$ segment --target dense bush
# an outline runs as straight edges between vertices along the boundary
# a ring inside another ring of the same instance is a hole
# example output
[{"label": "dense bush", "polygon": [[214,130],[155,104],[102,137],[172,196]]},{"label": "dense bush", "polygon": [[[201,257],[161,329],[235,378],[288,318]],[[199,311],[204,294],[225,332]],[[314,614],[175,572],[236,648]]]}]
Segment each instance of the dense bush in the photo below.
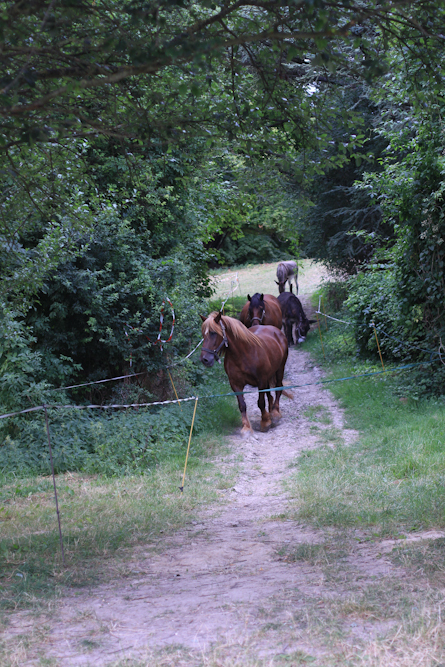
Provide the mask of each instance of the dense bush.
[{"label": "dense bush", "polygon": [[[381,239],[393,236],[393,228],[383,219],[380,202],[374,200],[367,191],[357,186],[365,172],[381,170],[379,158],[387,143],[375,131],[376,121],[379,117],[379,108],[370,97],[370,88],[353,85],[347,92],[343,89],[339,97],[336,91],[331,91],[332,113],[328,146],[322,151],[325,155],[315,154],[314,160],[323,160],[328,154],[332,163],[312,179],[309,189],[302,190],[302,194],[308,198],[310,205],[302,209],[297,224],[302,239],[301,246],[307,256],[321,261],[332,270],[353,274],[370,260]],[[351,140],[350,127],[344,121],[344,104],[350,105],[356,115],[356,134],[351,136],[361,144],[357,150],[340,164],[336,164],[335,159],[345,148]]]},{"label": "dense bush", "polygon": [[260,234],[246,233],[243,237],[234,239],[227,235],[217,252],[218,265],[239,265],[249,263],[259,263],[277,261],[292,258],[286,248],[286,244],[277,240],[266,234]]},{"label": "dense bush", "polygon": [[[399,296],[397,292],[397,284],[393,270],[370,271],[348,280],[349,295],[345,303],[353,319],[355,335],[361,353],[377,353],[377,346],[373,327],[374,323],[379,336],[381,349],[384,354],[391,358],[411,358],[411,353],[408,345],[416,341],[409,340],[407,328],[403,325]],[[401,343],[397,342],[394,338],[400,339]],[[390,339],[385,333],[393,337]]]},{"label": "dense bush", "polygon": [[[1,302],[0,307],[0,412],[10,412],[24,409],[47,402],[55,395],[51,393],[52,386],[64,384],[76,369],[71,359],[62,357],[58,358],[41,349],[36,349],[36,339],[30,328],[25,326],[23,318],[6,304]],[[7,421],[0,422],[0,430],[6,427]]]},{"label": "dense bush", "polygon": [[[153,408],[134,411],[106,413],[96,410],[84,410],[80,413],[74,410],[49,410],[50,431],[54,465],[57,472],[64,472],[68,470],[80,470],[88,472],[98,472],[110,475],[146,470],[165,458],[179,453],[186,443],[191,421],[190,405],[186,404],[179,408],[176,404],[160,409]],[[0,451],[0,468],[4,471],[14,471],[18,474],[47,474],[50,469],[47,437],[43,413],[15,419],[18,439],[7,437]],[[195,431],[199,431],[201,419],[198,415]]]},{"label": "dense bush", "polygon": [[[167,294],[172,301],[178,324],[168,350],[170,355],[188,350],[188,346],[199,334],[198,314],[202,304],[201,294],[205,291],[205,279],[200,277],[201,268],[197,266],[203,259],[202,248],[190,241],[189,246],[158,259],[152,258],[150,235],[135,231],[124,219],[106,217],[99,222],[90,240],[80,238],[78,258],[67,263],[60,264],[39,295],[39,302],[28,313],[26,323],[35,336],[37,349],[56,358],[69,357],[82,369],[82,378],[97,379],[124,372],[129,369],[129,359],[132,354],[133,370],[155,372],[165,365],[165,358],[161,353],[159,345],[152,345],[158,334],[162,302]],[[163,338],[168,338],[171,324],[170,309],[166,303]]]},{"label": "dense bush", "polygon": [[[358,356],[380,364],[374,325],[385,364],[393,362],[392,365],[419,364],[410,369],[409,373],[397,376],[398,393],[403,396],[409,396],[416,399],[429,394],[442,394],[445,383],[445,366],[441,363],[436,349],[429,347],[425,332],[423,320],[423,310],[420,306],[411,304],[410,317],[406,317],[406,303],[400,291],[399,275],[393,268],[387,269],[371,270],[339,283],[327,283],[322,290],[323,297],[328,307],[328,311],[352,323],[352,329],[348,325],[336,324],[334,328],[338,335],[339,357]],[[343,344],[347,338],[348,344],[345,349]],[[335,341],[331,334],[331,344]]]}]

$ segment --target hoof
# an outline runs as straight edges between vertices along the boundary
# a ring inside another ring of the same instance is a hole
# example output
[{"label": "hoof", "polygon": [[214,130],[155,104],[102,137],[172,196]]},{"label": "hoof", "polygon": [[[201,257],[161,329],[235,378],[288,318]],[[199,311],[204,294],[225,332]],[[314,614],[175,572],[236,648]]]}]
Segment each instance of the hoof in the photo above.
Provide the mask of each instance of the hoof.
[{"label": "hoof", "polygon": [[279,410],[275,410],[271,413],[272,421],[273,423],[278,421],[280,420],[282,416],[280,411]]},{"label": "hoof", "polygon": [[261,421],[260,428],[262,432],[264,432],[266,431],[270,428],[272,421],[273,420],[269,419],[267,420]]},{"label": "hoof", "polygon": [[251,428],[243,427],[241,431],[241,436],[245,439],[250,438],[248,437],[253,437],[253,431]]}]

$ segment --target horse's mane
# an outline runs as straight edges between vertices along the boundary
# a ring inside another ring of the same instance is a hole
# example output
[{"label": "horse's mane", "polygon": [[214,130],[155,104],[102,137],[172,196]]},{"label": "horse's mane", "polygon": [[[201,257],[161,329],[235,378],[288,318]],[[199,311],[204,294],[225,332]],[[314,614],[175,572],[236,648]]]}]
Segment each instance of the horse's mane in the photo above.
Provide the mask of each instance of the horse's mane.
[{"label": "horse's mane", "polygon": [[[258,346],[262,347],[264,343],[257,335],[253,333],[238,320],[228,316],[222,316],[221,319],[227,332],[237,339]],[[218,314],[218,312],[214,310],[202,324],[202,334],[206,335],[210,330],[222,336],[223,334],[220,324],[215,322],[215,318]]]}]

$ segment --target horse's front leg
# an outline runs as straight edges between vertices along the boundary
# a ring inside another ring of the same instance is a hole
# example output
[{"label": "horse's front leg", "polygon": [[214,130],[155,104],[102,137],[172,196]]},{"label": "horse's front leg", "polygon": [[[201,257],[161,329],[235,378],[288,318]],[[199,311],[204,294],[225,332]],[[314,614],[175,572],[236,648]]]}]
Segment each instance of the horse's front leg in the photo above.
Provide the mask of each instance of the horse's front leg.
[{"label": "horse's front leg", "polygon": [[[254,433],[252,428],[249,420],[247,414],[246,402],[245,402],[243,394],[238,394],[237,397],[239,409],[241,414],[242,424],[241,434],[244,436]],[[232,387],[233,391],[238,392],[242,392],[244,387],[238,388]]]},{"label": "horse's front leg", "polygon": [[[259,391],[258,402],[258,406],[261,412],[261,423],[260,427],[263,432],[268,429],[271,423],[271,418],[265,407],[265,393],[269,394],[268,395],[269,409],[271,404],[271,396],[270,391],[265,392],[263,391]],[[269,389],[268,385],[267,387],[259,387],[259,389]]]},{"label": "horse's front leg", "polygon": [[288,319],[286,319],[285,325],[286,329],[285,333],[287,338],[289,348],[293,343],[292,332],[292,322]]},{"label": "horse's front leg", "polygon": [[[281,419],[281,413],[279,405],[282,390],[275,390],[275,400],[272,409],[270,410],[271,416],[272,421],[274,422]],[[279,387],[283,386],[284,371],[286,358],[284,360],[280,368],[276,374],[276,382],[275,386]]]}]

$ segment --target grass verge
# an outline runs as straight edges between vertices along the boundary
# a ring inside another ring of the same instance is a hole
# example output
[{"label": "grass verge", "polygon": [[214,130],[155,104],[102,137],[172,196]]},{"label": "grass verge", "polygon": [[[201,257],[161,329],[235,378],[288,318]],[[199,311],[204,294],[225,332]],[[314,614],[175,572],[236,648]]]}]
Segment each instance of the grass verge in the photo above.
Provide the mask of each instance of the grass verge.
[{"label": "grass verge", "polygon": [[[291,489],[296,501],[295,516],[320,526],[353,527],[370,528],[381,536],[429,528],[445,528],[445,414],[443,401],[439,399],[412,401],[400,397],[401,376],[387,372],[368,377],[332,383],[326,385],[339,400],[345,411],[348,426],[359,431],[359,438],[351,444],[344,444],[340,438],[331,440],[326,446],[303,453],[298,462],[299,468],[292,480]],[[353,340],[345,325],[322,322],[323,347],[318,333],[314,332],[308,340],[306,348],[326,372],[326,380],[382,371],[381,366],[369,360],[356,358]],[[322,419],[322,413],[314,408],[313,415],[305,415],[316,423]]]},{"label": "grass verge", "polygon": [[[232,430],[240,421],[235,398],[221,398],[211,402],[203,401],[197,407],[204,413],[202,422],[206,425],[192,441],[183,494],[179,489],[182,479],[187,443],[185,438],[181,453],[171,456],[143,474],[120,476],[116,478],[79,473],[66,473],[56,475],[66,566],[62,562],[51,477],[39,476],[15,479],[9,475],[0,479],[0,609],[8,610],[26,607],[38,607],[45,601],[48,605],[63,588],[97,584],[120,572],[131,548],[142,544],[154,549],[157,539],[189,523],[200,506],[217,499],[219,490],[231,485],[231,476],[220,472],[216,463],[222,452],[221,435]],[[226,387],[213,384],[214,393],[226,391]]]}]

